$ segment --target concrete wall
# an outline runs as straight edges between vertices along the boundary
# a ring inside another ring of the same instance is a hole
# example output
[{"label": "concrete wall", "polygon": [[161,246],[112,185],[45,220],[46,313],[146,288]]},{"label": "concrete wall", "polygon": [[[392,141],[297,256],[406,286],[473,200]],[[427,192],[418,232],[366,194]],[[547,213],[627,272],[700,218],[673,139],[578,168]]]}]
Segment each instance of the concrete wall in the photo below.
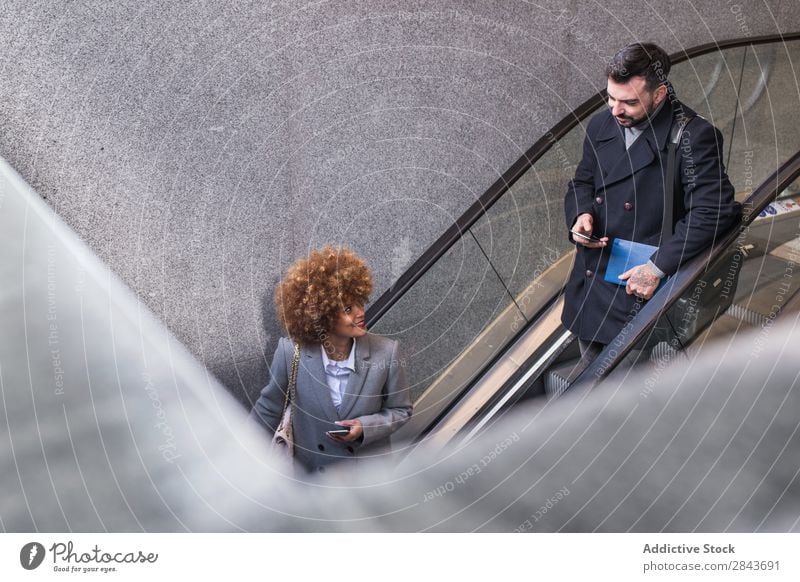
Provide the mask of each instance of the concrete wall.
[{"label": "concrete wall", "polygon": [[604,62],[619,46],[634,40],[655,40],[671,51],[720,39],[800,30],[796,1],[747,3],[719,0],[700,4],[673,0],[647,5],[631,1],[553,3],[549,7],[521,1],[316,2],[311,4],[246,2],[23,2],[5,0],[0,18],[0,152],[166,324],[243,401],[266,380],[266,369],[279,334],[271,305],[271,289],[291,260],[322,243],[347,243],[365,256],[376,270],[376,297],[542,133],[603,85]]}]

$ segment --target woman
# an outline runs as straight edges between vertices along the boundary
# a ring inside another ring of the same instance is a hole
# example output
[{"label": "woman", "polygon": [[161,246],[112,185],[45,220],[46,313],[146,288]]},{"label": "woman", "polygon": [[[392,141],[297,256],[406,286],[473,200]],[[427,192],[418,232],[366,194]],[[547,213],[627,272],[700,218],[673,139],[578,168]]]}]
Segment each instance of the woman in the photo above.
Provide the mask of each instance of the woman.
[{"label": "woman", "polygon": [[[295,460],[309,471],[323,472],[326,465],[339,460],[366,456],[388,446],[390,435],[409,419],[412,408],[402,360],[398,351],[398,342],[369,334],[366,328],[364,306],[372,290],[372,275],[365,262],[349,249],[328,246],[294,262],[277,288],[275,299],[279,318],[289,337],[280,339],[271,367],[269,384],[262,390],[250,417],[273,434],[280,420],[296,341],[300,346],[293,419]],[[342,432],[349,429],[345,434],[329,434],[334,430]]]}]

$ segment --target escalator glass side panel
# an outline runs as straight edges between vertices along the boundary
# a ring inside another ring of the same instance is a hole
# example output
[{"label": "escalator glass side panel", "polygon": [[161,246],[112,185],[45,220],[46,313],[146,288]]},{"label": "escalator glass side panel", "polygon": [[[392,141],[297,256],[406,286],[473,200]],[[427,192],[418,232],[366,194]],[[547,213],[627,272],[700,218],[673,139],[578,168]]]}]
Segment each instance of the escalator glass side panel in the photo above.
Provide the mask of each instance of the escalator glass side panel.
[{"label": "escalator glass side panel", "polygon": [[[783,131],[776,131],[772,146],[758,151],[769,151],[768,164],[756,159],[755,150],[770,141],[751,131],[751,140],[743,143],[740,138],[755,122],[766,128],[765,119],[770,115],[778,115],[787,120],[798,107],[797,95],[790,86],[795,77],[791,70],[793,62],[800,62],[800,41],[753,46],[736,47],[698,56],[676,65],[669,75],[679,98],[718,127],[723,137],[724,153],[737,198],[742,200],[797,149],[800,131],[786,123]],[[545,264],[572,248],[566,239],[563,212],[563,195],[580,157],[585,124],[574,127],[525,173],[486,213],[471,230],[506,286],[515,294],[528,287]],[[777,106],[769,96],[777,91],[783,96],[782,103]]]},{"label": "escalator glass side panel", "polygon": [[800,60],[800,40],[786,43],[775,43],[767,45],[748,47],[745,61],[740,94],[740,108],[731,145],[731,152],[728,164],[728,172],[738,192],[749,192],[760,184],[786,160],[800,149],[800,126],[797,122],[797,116],[800,111],[800,94],[797,77]]},{"label": "escalator glass side panel", "polygon": [[738,92],[742,82],[742,65],[748,47],[739,47],[702,55],[676,65],[669,74],[669,78],[675,89],[679,100],[705,118],[721,132],[724,144],[729,145],[733,136],[737,115]]},{"label": "escalator glass side panel", "polygon": [[453,361],[507,308],[516,309],[496,274],[473,239],[467,236],[450,249],[384,316],[370,331],[399,340],[405,357],[408,379],[412,392],[412,400],[416,400]]},{"label": "escalator glass side panel", "polygon": [[[537,371],[535,362],[539,362],[538,367],[546,366],[571,340],[573,336],[560,325],[560,314],[562,305],[560,297],[522,334],[515,340],[506,352],[483,371],[478,381],[472,383],[449,409],[443,409],[439,417],[425,420],[431,426],[418,426],[405,429],[415,421],[413,415],[410,422],[400,429],[395,443],[416,440],[428,450],[442,449],[470,425],[477,415],[484,415],[485,410],[493,419],[496,413],[491,413],[497,403],[501,409],[503,404],[497,400],[515,398]],[[503,392],[502,388],[510,383],[516,383],[517,390]],[[427,392],[421,400],[426,400]]]},{"label": "escalator glass side panel", "polygon": [[[658,370],[673,359],[689,357],[703,342],[739,332],[743,329],[766,328],[780,315],[784,304],[794,304],[800,284],[800,249],[799,196],[791,196],[797,191],[800,172],[800,150],[775,173],[767,178],[745,202],[745,216],[742,227],[735,228],[722,236],[715,247],[687,262],[641,310],[575,382],[595,383],[613,374],[625,373],[632,365],[655,365]],[[779,202],[789,210],[772,215],[761,211],[774,206]],[[737,268],[738,279],[730,278]]]},{"label": "escalator glass side panel", "polygon": [[788,307],[797,304],[800,288],[800,180],[796,180],[784,192],[780,202],[770,204],[771,208],[780,207],[773,212],[765,212],[757,218],[745,232],[742,240],[747,252],[731,306],[693,342],[692,349],[696,351],[705,345],[719,341],[730,341],[735,334],[759,331],[753,338],[753,352],[757,353],[762,342],[758,338],[767,331],[778,317],[783,317],[797,308]]},{"label": "escalator glass side panel", "polygon": [[497,271],[516,298],[551,265],[574,248],[567,238],[564,216],[564,196],[567,183],[573,176],[582,151],[584,126],[579,124],[560,140],[522,176],[514,184],[499,201],[495,203],[471,229]]},{"label": "escalator glass side panel", "polygon": [[[488,365],[497,359],[515,358],[518,366],[528,357],[518,347],[521,342],[527,346],[538,341],[534,338],[513,341],[521,333],[525,336],[530,335],[528,320],[534,320],[533,327],[540,326],[545,313],[555,314],[557,324],[562,305],[557,302],[553,305],[549,298],[558,296],[563,286],[563,281],[571,266],[572,255],[567,255],[549,268],[517,299],[517,303],[508,305],[437,377],[425,390],[414,399],[415,410],[410,421],[398,430],[392,438],[395,443],[417,440],[443,414],[449,410],[454,403],[462,401],[465,394],[479,378],[483,380]],[[535,344],[531,349],[539,349]],[[517,307],[523,308],[522,314]]]}]

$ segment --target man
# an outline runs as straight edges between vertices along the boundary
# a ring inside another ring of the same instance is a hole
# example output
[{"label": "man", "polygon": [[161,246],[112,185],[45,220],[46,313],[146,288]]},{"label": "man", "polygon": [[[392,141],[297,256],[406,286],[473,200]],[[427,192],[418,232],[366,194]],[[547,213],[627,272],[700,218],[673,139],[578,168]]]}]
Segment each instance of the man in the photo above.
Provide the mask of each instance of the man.
[{"label": "man", "polygon": [[[708,246],[737,220],[739,212],[722,160],[722,138],[720,132],[704,119],[695,116],[687,125],[682,136],[676,168],[681,177],[681,189],[674,194],[679,200],[673,234],[661,242],[664,184],[674,176],[666,176],[669,138],[674,117],[697,115],[675,99],[667,82],[671,61],[662,49],[651,43],[630,44],[616,54],[606,70],[609,108],[592,118],[587,127],[582,157],[564,200],[569,239],[577,245],[577,255],[567,286],[562,321],[566,327],[578,336],[583,359],[588,363],[617,335],[645,301],[651,298],[663,277],[673,274],[686,261]],[[604,281],[612,243],[615,237],[660,247],[646,263],[635,266],[618,277],[624,285]]]}]

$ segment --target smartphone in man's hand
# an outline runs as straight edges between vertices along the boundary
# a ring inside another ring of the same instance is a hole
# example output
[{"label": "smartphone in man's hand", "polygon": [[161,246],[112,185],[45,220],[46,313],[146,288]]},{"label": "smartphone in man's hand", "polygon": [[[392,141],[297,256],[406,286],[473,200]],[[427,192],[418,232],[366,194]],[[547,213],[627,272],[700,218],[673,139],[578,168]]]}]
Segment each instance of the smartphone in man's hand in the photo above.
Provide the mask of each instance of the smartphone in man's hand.
[{"label": "smartphone in man's hand", "polygon": [[587,241],[592,242],[598,242],[596,243],[603,242],[599,238],[592,236],[586,235],[572,230],[570,231],[572,235]]}]

